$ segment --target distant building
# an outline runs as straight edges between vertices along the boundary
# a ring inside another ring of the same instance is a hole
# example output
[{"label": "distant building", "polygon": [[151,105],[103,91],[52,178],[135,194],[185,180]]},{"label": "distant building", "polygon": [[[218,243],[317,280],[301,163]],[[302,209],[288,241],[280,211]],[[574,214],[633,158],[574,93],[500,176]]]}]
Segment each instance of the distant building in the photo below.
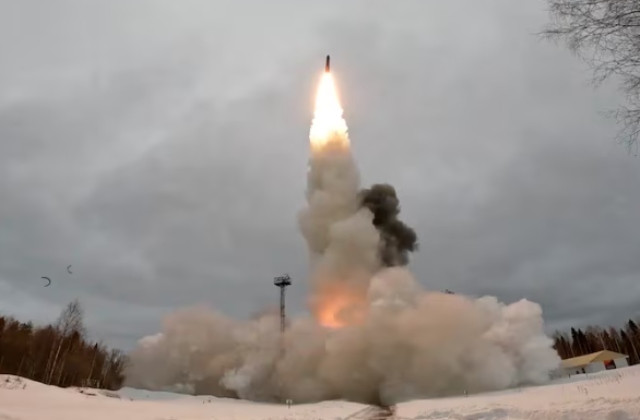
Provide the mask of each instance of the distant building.
[{"label": "distant building", "polygon": [[564,360],[561,361],[560,370],[562,374],[569,375],[591,373],[597,372],[605,370],[615,369],[628,366],[627,355],[607,350],[597,352]]}]

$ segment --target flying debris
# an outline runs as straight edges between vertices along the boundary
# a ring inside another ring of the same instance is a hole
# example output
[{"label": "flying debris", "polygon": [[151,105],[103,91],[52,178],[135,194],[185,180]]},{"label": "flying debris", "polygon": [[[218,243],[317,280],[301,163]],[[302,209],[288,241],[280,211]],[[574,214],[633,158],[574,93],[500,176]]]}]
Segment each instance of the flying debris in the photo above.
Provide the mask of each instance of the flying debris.
[{"label": "flying debris", "polygon": [[330,72],[330,57],[328,54],[326,57],[325,68],[325,72]]},{"label": "flying debris", "polygon": [[67,272],[70,274],[72,274],[72,271],[69,269],[73,266],[72,265],[68,265],[67,268]]},{"label": "flying debris", "polygon": [[48,283],[43,287],[47,287],[51,285],[51,279],[48,277],[43,276],[40,278],[47,280]]}]

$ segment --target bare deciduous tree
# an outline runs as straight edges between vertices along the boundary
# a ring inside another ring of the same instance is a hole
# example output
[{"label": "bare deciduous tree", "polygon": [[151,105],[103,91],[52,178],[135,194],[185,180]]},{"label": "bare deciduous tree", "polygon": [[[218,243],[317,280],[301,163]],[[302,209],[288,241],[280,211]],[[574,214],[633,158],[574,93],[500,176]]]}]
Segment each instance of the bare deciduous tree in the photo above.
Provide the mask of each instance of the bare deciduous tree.
[{"label": "bare deciduous tree", "polygon": [[[83,310],[79,300],[75,299],[67,305],[60,315],[56,323],[55,327],[59,335],[59,340],[54,354],[51,363],[47,381],[46,383],[51,384],[53,380],[55,370],[58,369],[61,373],[63,369],[58,365],[60,353],[64,344],[71,336],[75,334],[81,337],[84,335],[85,331],[83,320]],[[59,377],[56,383],[59,383],[60,378]]]},{"label": "bare deciduous tree", "polygon": [[67,337],[76,332],[82,336],[85,334],[85,329],[83,320],[84,312],[78,298],[67,304],[67,305],[60,315],[56,323],[56,327],[60,334]]},{"label": "bare deciduous tree", "polygon": [[622,106],[613,114],[621,125],[619,139],[628,146],[630,150],[637,152],[637,141],[640,134],[640,0],[548,0],[552,22],[543,32],[544,37],[557,41],[565,41],[571,50],[587,62],[594,69],[594,83],[597,85],[614,76],[619,77],[622,89],[626,96],[627,104]]}]

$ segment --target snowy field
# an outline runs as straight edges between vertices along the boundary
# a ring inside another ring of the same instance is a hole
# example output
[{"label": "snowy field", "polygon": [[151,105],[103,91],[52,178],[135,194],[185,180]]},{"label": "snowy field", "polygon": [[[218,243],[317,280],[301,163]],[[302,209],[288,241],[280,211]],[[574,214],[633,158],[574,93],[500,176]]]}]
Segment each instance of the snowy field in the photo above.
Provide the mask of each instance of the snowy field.
[{"label": "snowy field", "polygon": [[546,386],[518,389],[474,396],[415,401],[399,404],[395,409],[395,416],[382,416],[379,410],[359,404],[337,401],[288,407],[274,404],[264,404],[210,397],[194,397],[168,393],[151,392],[126,388],[116,392],[57,388],[15,377],[0,375],[0,420],[127,420],[179,420],[214,419],[227,420],[324,419],[331,420],[364,419],[479,420],[518,419],[573,420],[623,420],[640,419],[640,366],[589,375],[580,375],[556,381]]}]

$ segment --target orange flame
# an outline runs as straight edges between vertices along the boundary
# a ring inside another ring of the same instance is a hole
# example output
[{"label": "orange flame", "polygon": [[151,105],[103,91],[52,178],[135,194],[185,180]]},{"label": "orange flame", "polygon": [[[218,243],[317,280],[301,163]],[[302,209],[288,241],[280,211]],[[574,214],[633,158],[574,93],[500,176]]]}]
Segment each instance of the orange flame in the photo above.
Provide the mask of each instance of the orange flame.
[{"label": "orange flame", "polygon": [[325,72],[322,76],[317,92],[315,104],[314,116],[310,131],[310,141],[312,150],[318,150],[330,145],[334,145],[343,148],[349,148],[349,142],[346,123],[343,117],[343,110],[340,104],[334,80],[331,73]]},{"label": "orange flame", "polygon": [[332,299],[328,299],[319,307],[317,317],[319,323],[323,326],[330,328],[337,328],[344,327],[346,323],[340,316],[342,311],[349,306],[350,301],[343,296],[337,296]]},{"label": "orange flame", "polygon": [[334,284],[331,288],[324,288],[317,298],[315,308],[315,316],[319,324],[328,328],[338,328],[357,323],[362,319],[364,304],[364,296],[355,290],[343,285]]}]

